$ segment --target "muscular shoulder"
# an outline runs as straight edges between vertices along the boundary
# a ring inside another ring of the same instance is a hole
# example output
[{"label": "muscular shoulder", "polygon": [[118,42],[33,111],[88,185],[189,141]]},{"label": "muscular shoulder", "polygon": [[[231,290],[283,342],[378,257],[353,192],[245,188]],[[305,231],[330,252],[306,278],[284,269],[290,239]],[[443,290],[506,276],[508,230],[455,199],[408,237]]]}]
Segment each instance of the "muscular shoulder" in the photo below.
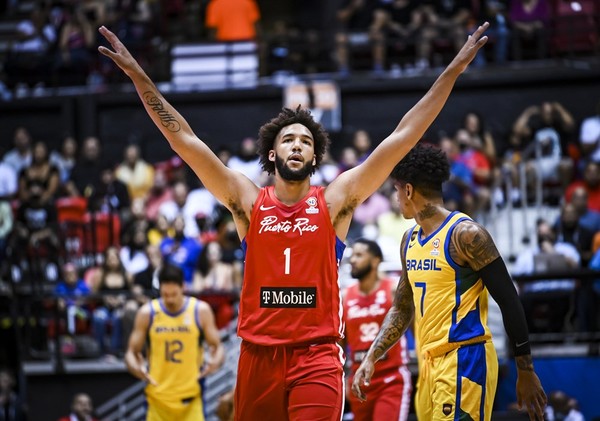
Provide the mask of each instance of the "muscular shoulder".
[{"label": "muscular shoulder", "polygon": [[465,266],[470,266],[473,270],[477,271],[484,267],[499,257],[499,253],[489,232],[482,226],[474,221],[467,220],[459,223],[452,232],[449,250],[453,260],[460,265]]}]

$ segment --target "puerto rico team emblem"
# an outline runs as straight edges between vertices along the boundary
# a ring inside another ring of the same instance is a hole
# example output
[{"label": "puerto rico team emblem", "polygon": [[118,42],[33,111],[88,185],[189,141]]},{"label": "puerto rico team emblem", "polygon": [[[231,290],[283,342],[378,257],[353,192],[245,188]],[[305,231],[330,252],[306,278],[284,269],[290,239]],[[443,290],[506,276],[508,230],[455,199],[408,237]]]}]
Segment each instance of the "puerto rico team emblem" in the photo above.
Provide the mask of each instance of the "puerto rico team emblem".
[{"label": "puerto rico team emblem", "polygon": [[307,214],[314,214],[319,213],[319,209],[317,207],[317,201],[316,197],[312,196],[305,201],[308,206],[309,207],[305,210]]}]

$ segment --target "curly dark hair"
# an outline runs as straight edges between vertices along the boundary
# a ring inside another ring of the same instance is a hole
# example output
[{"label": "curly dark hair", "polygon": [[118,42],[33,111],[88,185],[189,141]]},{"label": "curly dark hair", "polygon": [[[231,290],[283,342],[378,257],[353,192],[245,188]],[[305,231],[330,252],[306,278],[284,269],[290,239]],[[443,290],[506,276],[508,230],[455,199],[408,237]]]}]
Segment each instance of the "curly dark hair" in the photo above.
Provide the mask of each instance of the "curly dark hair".
[{"label": "curly dark hair", "polygon": [[260,158],[260,163],[264,171],[270,174],[274,174],[275,170],[275,163],[268,159],[269,151],[273,149],[275,140],[281,129],[292,124],[298,123],[304,125],[311,132],[313,137],[316,162],[313,171],[318,168],[329,145],[329,136],[321,124],[314,120],[309,110],[298,107],[294,110],[284,107],[278,116],[263,125],[259,130],[259,135],[257,143],[258,150],[257,152]]},{"label": "curly dark hair", "polygon": [[392,171],[391,176],[392,179],[402,184],[410,183],[419,193],[428,198],[441,196],[442,192],[442,184],[450,178],[450,165],[446,155],[439,147],[429,144],[417,144],[395,167]]}]

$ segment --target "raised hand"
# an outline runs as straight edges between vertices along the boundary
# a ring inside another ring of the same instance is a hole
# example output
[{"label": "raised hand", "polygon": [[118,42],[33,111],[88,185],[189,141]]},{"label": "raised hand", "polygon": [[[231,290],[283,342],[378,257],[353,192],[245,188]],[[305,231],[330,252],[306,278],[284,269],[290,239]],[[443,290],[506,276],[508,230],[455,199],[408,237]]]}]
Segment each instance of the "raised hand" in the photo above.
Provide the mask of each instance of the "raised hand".
[{"label": "raised hand", "polygon": [[449,67],[455,67],[462,73],[475,57],[481,47],[486,44],[488,37],[486,36],[482,36],[489,26],[489,22],[485,22],[484,24],[480,25],[474,33],[468,36],[467,40],[450,64]]},{"label": "raised hand", "polygon": [[99,29],[100,34],[102,34],[111,45],[114,51],[113,51],[106,47],[102,46],[98,46],[98,51],[109,58],[130,77],[136,71],[141,69],[137,62],[125,46],[114,33],[102,25]]}]

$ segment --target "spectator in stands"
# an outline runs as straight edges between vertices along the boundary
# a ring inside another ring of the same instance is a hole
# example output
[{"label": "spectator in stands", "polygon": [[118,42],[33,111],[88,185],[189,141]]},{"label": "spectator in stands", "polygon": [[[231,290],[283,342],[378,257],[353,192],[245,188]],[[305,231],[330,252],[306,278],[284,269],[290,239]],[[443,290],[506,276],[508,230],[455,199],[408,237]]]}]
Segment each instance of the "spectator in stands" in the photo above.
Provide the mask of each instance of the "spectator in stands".
[{"label": "spectator in stands", "polygon": [[139,198],[132,201],[128,213],[128,217],[129,217],[121,227],[121,244],[129,244],[134,234],[138,229],[146,233],[147,233],[153,224],[149,221],[148,221],[145,215],[145,203],[143,199]]},{"label": "spectator in stands", "polygon": [[579,218],[578,212],[573,203],[563,203],[561,207],[561,212],[554,226],[554,230],[558,241],[569,243],[573,245],[578,251],[581,257],[581,262],[582,266],[587,266],[592,254],[592,242],[595,232],[581,225]]},{"label": "spectator in stands", "polygon": [[73,167],[67,189],[72,196],[82,196],[88,199],[92,194],[96,185],[99,183],[102,164],[101,148],[99,139],[94,136],[89,136],[84,139],[81,151],[81,155]]},{"label": "spectator in stands", "polygon": [[[371,29],[374,43],[373,47],[374,63],[381,63],[378,67],[385,68],[388,61],[388,50],[398,50],[401,56],[408,55],[405,50],[414,46],[416,50],[416,62],[422,62],[426,57],[427,52],[423,51],[422,44],[418,42],[420,39],[420,29],[423,22],[423,12],[419,1],[415,0],[390,0],[386,1],[379,1],[373,13],[373,20]],[[395,64],[400,65],[399,61],[400,57],[394,57]],[[408,66],[414,63],[403,63]]]},{"label": "spectator in stands", "polygon": [[55,295],[58,299],[58,308],[60,312],[64,314],[67,322],[67,330],[70,335],[74,335],[76,332],[77,320],[88,321],[90,314],[89,302],[83,299],[91,294],[91,290],[82,277],[80,277],[76,266],[72,263],[65,263],[62,267],[62,276],[55,289]]},{"label": "spectator in stands", "polygon": [[221,246],[215,239],[205,244],[199,256],[192,284],[190,289],[196,294],[200,294],[200,297],[210,305],[215,315],[216,324],[218,328],[222,328],[228,325],[234,316],[234,304],[238,299],[238,294],[241,289],[242,279],[242,274],[239,265],[229,262],[224,262]]},{"label": "spectator in stands", "polygon": [[588,205],[588,194],[586,190],[582,185],[573,189],[571,194],[570,201],[573,205],[577,214],[579,227],[580,226],[593,233],[596,233],[600,231],[600,212],[590,209]]},{"label": "spectator in stands", "polygon": [[0,198],[0,277],[2,276],[3,270],[6,257],[6,250],[10,234],[13,229],[14,218],[13,217],[13,211],[9,201],[4,199]]},{"label": "spectator in stands", "polygon": [[[453,51],[452,55],[460,50],[467,36],[467,31],[469,20],[471,16],[471,2],[468,0],[433,0],[424,6],[424,20],[421,34],[420,47],[421,51],[420,55],[422,58],[416,62],[416,68],[420,70],[428,68],[431,63],[427,60],[432,58],[432,54],[435,52],[436,44],[443,43],[447,40],[450,42],[450,47]],[[440,65],[443,63],[435,63],[435,65]]]},{"label": "spectator in stands", "polygon": [[17,174],[12,166],[3,161],[0,161],[0,200],[10,200],[14,197],[17,192],[18,186],[18,179]]},{"label": "spectator in stands", "polygon": [[60,177],[60,183],[63,185],[67,183],[70,178],[71,172],[76,163],[77,145],[75,138],[71,135],[65,135],[62,141],[61,147],[59,151],[54,150],[50,154],[50,163],[54,165],[58,169]]},{"label": "spectator in stands", "polygon": [[219,215],[215,220],[216,240],[221,245],[222,253],[222,261],[239,266],[236,270],[241,272],[244,259],[244,253],[241,248],[241,244],[231,213],[223,207],[221,207]]},{"label": "spectator in stands", "polygon": [[30,274],[39,276],[39,280],[56,281],[57,263],[59,255],[59,246],[57,214],[56,207],[51,203],[42,203],[42,196],[45,188],[35,181],[28,186],[28,199],[20,204],[17,210],[14,227],[9,243],[11,260],[15,264],[30,269]]},{"label": "spectator in stands", "polygon": [[131,200],[138,198],[145,199],[153,185],[154,177],[154,168],[141,158],[140,149],[138,145],[133,144],[126,147],[124,153],[124,161],[118,165],[115,171],[116,178],[125,184],[128,188]]},{"label": "spectator in stands", "polygon": [[54,84],[58,86],[71,85],[85,85],[93,62],[93,57],[91,53],[91,49],[95,43],[95,32],[85,14],[78,6],[68,7],[65,16],[65,21],[60,30],[57,53],[55,59],[53,71]]},{"label": "spectator in stands", "polygon": [[27,412],[27,408],[25,403],[17,393],[15,390],[16,383],[15,378],[11,371],[7,369],[0,369],[0,420],[7,421],[25,421],[28,419]]},{"label": "spectator in stands", "polygon": [[216,241],[212,241],[204,245],[204,246],[199,256],[191,290],[197,292],[201,292],[205,290],[222,291],[230,291],[241,288],[241,274],[231,262],[223,262],[222,258],[223,256],[221,245]]},{"label": "spectator in stands", "polygon": [[545,413],[545,419],[548,421],[584,421],[584,416],[579,410],[577,401],[562,391],[552,391],[548,397],[548,404]]},{"label": "spectator in stands", "polygon": [[159,215],[155,223],[151,227],[148,231],[148,243],[151,245],[159,246],[163,240],[167,237],[173,237],[174,233],[170,223],[164,215]]},{"label": "spectator in stands", "polygon": [[260,36],[260,22],[261,16],[259,8],[255,0],[211,0],[207,7],[205,24],[209,31],[209,38],[221,42],[244,41],[250,41],[257,40]]},{"label": "spectator in stands", "polygon": [[108,162],[102,162],[100,166],[101,169],[99,182],[94,186],[88,201],[90,210],[94,212],[99,212],[114,215],[118,215],[123,225],[125,225],[129,222],[131,215],[131,202],[128,189],[126,185],[116,178],[113,165]]},{"label": "spectator in stands", "polygon": [[343,172],[352,168],[358,165],[358,153],[355,148],[351,146],[347,146],[342,149],[338,163],[339,173]]},{"label": "spectator in stands", "polygon": [[147,236],[146,231],[143,226],[139,224],[131,228],[131,233],[128,237],[128,242],[124,243],[119,252],[121,262],[129,278],[132,279],[139,273],[147,269],[149,265],[149,258],[146,253],[147,241]]},{"label": "spectator in stands", "polygon": [[590,161],[585,166],[582,179],[580,180],[576,180],[570,183],[565,192],[564,198],[566,202],[570,202],[574,191],[581,186],[586,190],[588,197],[588,209],[595,211],[600,212],[600,164]]},{"label": "spectator in stands", "polygon": [[524,47],[528,44],[533,44],[531,51],[534,51],[534,57],[538,59],[543,59],[547,57],[549,39],[548,35],[550,15],[550,4],[548,0],[517,0],[510,2],[509,17],[512,28],[511,34],[512,42],[512,56],[514,60],[522,60],[524,57]]},{"label": "spectator in stands", "polygon": [[228,161],[227,166],[244,174],[252,180],[256,185],[264,185],[266,180],[259,162],[259,157],[257,153],[257,149],[256,140],[251,137],[245,137],[240,143],[239,148],[237,153],[230,157]]},{"label": "spectator in stands", "polygon": [[330,184],[339,174],[339,164],[334,160],[329,151],[326,151],[322,159],[320,167],[316,170],[311,179],[311,183],[315,185],[321,185],[326,186]]},{"label": "spectator in stands", "polygon": [[160,207],[163,203],[173,200],[173,189],[168,183],[166,172],[162,168],[154,171],[154,179],[153,184],[148,193],[145,202],[145,211],[146,217],[149,221],[153,222],[157,221]]},{"label": "spectator in stands", "polygon": [[186,290],[189,289],[193,280],[193,275],[202,246],[197,239],[186,236],[184,232],[185,225],[183,216],[179,215],[174,218],[172,226],[174,230],[174,236],[165,238],[160,245],[160,249],[164,259],[168,263],[178,267],[183,271]]},{"label": "spectator in stands", "polygon": [[[100,303],[93,313],[93,333],[102,353],[106,355],[108,359],[112,359],[123,351],[123,339],[122,323],[124,307],[130,288],[130,282],[120,259],[118,249],[112,246],[107,248],[103,254],[103,264],[94,270],[90,277],[93,293],[101,294]],[[106,337],[110,325],[110,340],[107,347]]]},{"label": "spectator in stands", "polygon": [[[514,122],[510,139],[512,152],[519,155],[518,160],[526,164],[526,179],[529,192],[534,192],[538,170],[543,182],[559,183],[563,190],[572,178],[573,162],[570,153],[575,125],[575,120],[569,111],[560,103],[546,101],[538,105],[533,105],[526,108]],[[517,168],[512,165],[513,177],[517,183]]]},{"label": "spectator in stands", "polygon": [[484,154],[492,166],[496,165],[498,159],[496,151],[496,142],[491,132],[486,128],[483,116],[476,111],[470,110],[464,114],[462,128],[464,128],[470,136],[472,140],[472,143],[476,143],[481,145],[481,150]]},{"label": "spectator in stands", "polygon": [[372,143],[371,138],[368,132],[363,129],[359,129],[354,132],[352,139],[352,147],[356,150],[359,164],[361,163],[368,157],[372,150]]},{"label": "spectator in stands", "polygon": [[[340,76],[345,77],[349,75],[350,71],[350,48],[362,45],[369,45],[373,51],[373,35],[371,32],[371,26],[376,2],[365,0],[345,0],[344,4],[337,12],[338,27],[336,30],[336,58],[338,69]],[[383,62],[375,61],[382,58],[373,54],[372,70],[377,74],[383,74]]]},{"label": "spectator in stands", "polygon": [[30,16],[22,20],[18,25],[16,38],[10,47],[5,63],[5,70],[8,77],[7,85],[12,88],[16,85],[32,86],[45,80],[51,61],[50,53],[55,45],[57,37],[55,28],[49,23],[46,8],[40,7],[33,7]]},{"label": "spectator in stands", "polygon": [[178,181],[173,185],[172,192],[172,200],[163,202],[158,209],[158,216],[164,216],[170,224],[171,224],[178,215],[183,215],[189,192],[189,188],[186,182]]},{"label": "spectator in stands", "polygon": [[7,152],[4,157],[3,162],[11,167],[18,176],[22,169],[30,165],[32,161],[32,151],[31,146],[32,138],[29,131],[26,127],[20,126],[14,130],[13,139],[14,148]]},{"label": "spectator in stands", "polygon": [[394,240],[397,245],[395,252],[397,252],[399,246],[400,246],[402,238],[406,230],[417,224],[413,219],[405,219],[401,211],[398,200],[396,200],[396,192],[394,191],[388,194],[388,198],[391,207],[390,210],[382,213],[377,218],[377,227],[381,238],[390,238]]},{"label": "spectator in stands", "polygon": [[138,287],[143,291],[144,295],[150,298],[156,298],[156,291],[158,291],[158,286],[157,279],[155,280],[157,270],[162,266],[163,260],[160,248],[156,245],[149,244],[146,248],[146,255],[148,256],[149,264],[144,271],[138,273],[134,276],[133,287],[134,291]]},{"label": "spectator in stands", "polygon": [[150,2],[143,0],[116,0],[114,6],[111,10],[113,15],[111,19],[118,34],[138,53],[152,35],[151,31],[153,18]]},{"label": "spectator in stands", "polygon": [[210,227],[215,209],[218,203],[213,195],[207,190],[199,179],[193,180],[197,187],[190,191],[186,201],[184,217],[186,217],[186,235],[190,237],[202,240],[206,235],[210,235]]},{"label": "spectator in stands", "polygon": [[456,133],[454,137],[458,145],[460,152],[458,159],[470,169],[473,177],[473,183],[476,188],[474,192],[476,195],[473,210],[475,216],[478,212],[489,208],[491,197],[491,190],[493,186],[495,173],[491,162],[484,151],[484,146],[480,137],[474,136],[466,129],[459,129]]},{"label": "spectator in stands", "polygon": [[[81,12],[85,17],[89,23],[92,28],[97,28],[106,23],[108,18],[108,5],[106,1],[102,0],[83,0],[78,2],[78,6]],[[96,37],[94,33],[94,42]]]},{"label": "spectator in stands", "polygon": [[355,221],[363,226],[376,223],[378,216],[385,212],[388,212],[391,208],[390,202],[387,196],[387,193],[389,185],[385,184],[376,191],[357,207],[354,213],[353,218]]},{"label": "spectator in stands", "polygon": [[[575,285],[575,279],[552,279],[552,274],[558,272],[564,272],[570,269],[576,269],[580,267],[581,257],[575,246],[567,242],[557,241],[555,233],[550,224],[543,220],[538,220],[536,229],[537,243],[530,246],[519,254],[512,271],[513,276],[541,274],[548,273],[550,279],[525,282],[520,285],[520,296],[526,314],[530,332],[563,332],[568,317],[572,316],[571,304],[573,300]],[[545,317],[540,318],[540,314]]]},{"label": "spectator in stands", "polygon": [[[591,280],[589,279],[582,282],[577,300],[577,307],[578,327],[581,332],[597,332],[600,327],[600,305],[600,279]],[[595,250],[588,267],[593,270],[600,271],[600,248]]]},{"label": "spectator in stands", "polygon": [[582,159],[585,163],[589,159],[600,164],[600,99],[596,106],[596,111],[595,115],[587,116],[582,122],[580,128],[579,139],[582,155]]},{"label": "spectator in stands", "polygon": [[450,165],[450,177],[448,181],[443,184],[443,195],[447,208],[452,211],[459,210],[470,215],[475,215],[475,206],[478,188],[473,179],[473,171],[462,158],[457,140],[448,136],[444,132],[439,143],[441,150],[447,155]]},{"label": "spectator in stands", "polygon": [[30,165],[22,170],[19,175],[19,200],[25,202],[29,200],[29,191],[28,187],[35,183],[42,187],[41,204],[53,203],[56,194],[60,183],[60,178],[58,170],[50,161],[46,144],[40,141],[34,143],[33,150],[32,161]]},{"label": "spectator in stands", "polygon": [[160,206],[158,210],[158,215],[166,218],[168,222],[172,224],[175,218],[180,215],[183,217],[185,228],[185,235],[188,237],[198,239],[200,235],[200,227],[198,223],[203,217],[207,218],[211,216],[217,203],[212,194],[208,193],[198,180],[198,188],[190,193],[188,183],[184,181],[177,181],[173,186],[173,195],[172,200],[164,201]]},{"label": "spectator in stands", "polygon": [[[507,6],[508,0],[483,0],[472,4],[478,4],[478,8],[473,7],[472,11],[473,15],[473,25],[469,29],[469,33],[473,32],[477,26],[477,22],[489,21],[490,25],[488,35],[493,43],[493,60],[495,65],[502,65],[506,63],[508,59],[511,32],[509,23]],[[473,63],[477,67],[481,67],[485,66],[487,62],[485,51],[479,51]]]},{"label": "spectator in stands", "polygon": [[88,394],[84,393],[77,393],[73,398],[71,406],[71,410],[69,415],[60,418],[56,421],[99,421],[94,415],[94,410],[92,400]]}]

